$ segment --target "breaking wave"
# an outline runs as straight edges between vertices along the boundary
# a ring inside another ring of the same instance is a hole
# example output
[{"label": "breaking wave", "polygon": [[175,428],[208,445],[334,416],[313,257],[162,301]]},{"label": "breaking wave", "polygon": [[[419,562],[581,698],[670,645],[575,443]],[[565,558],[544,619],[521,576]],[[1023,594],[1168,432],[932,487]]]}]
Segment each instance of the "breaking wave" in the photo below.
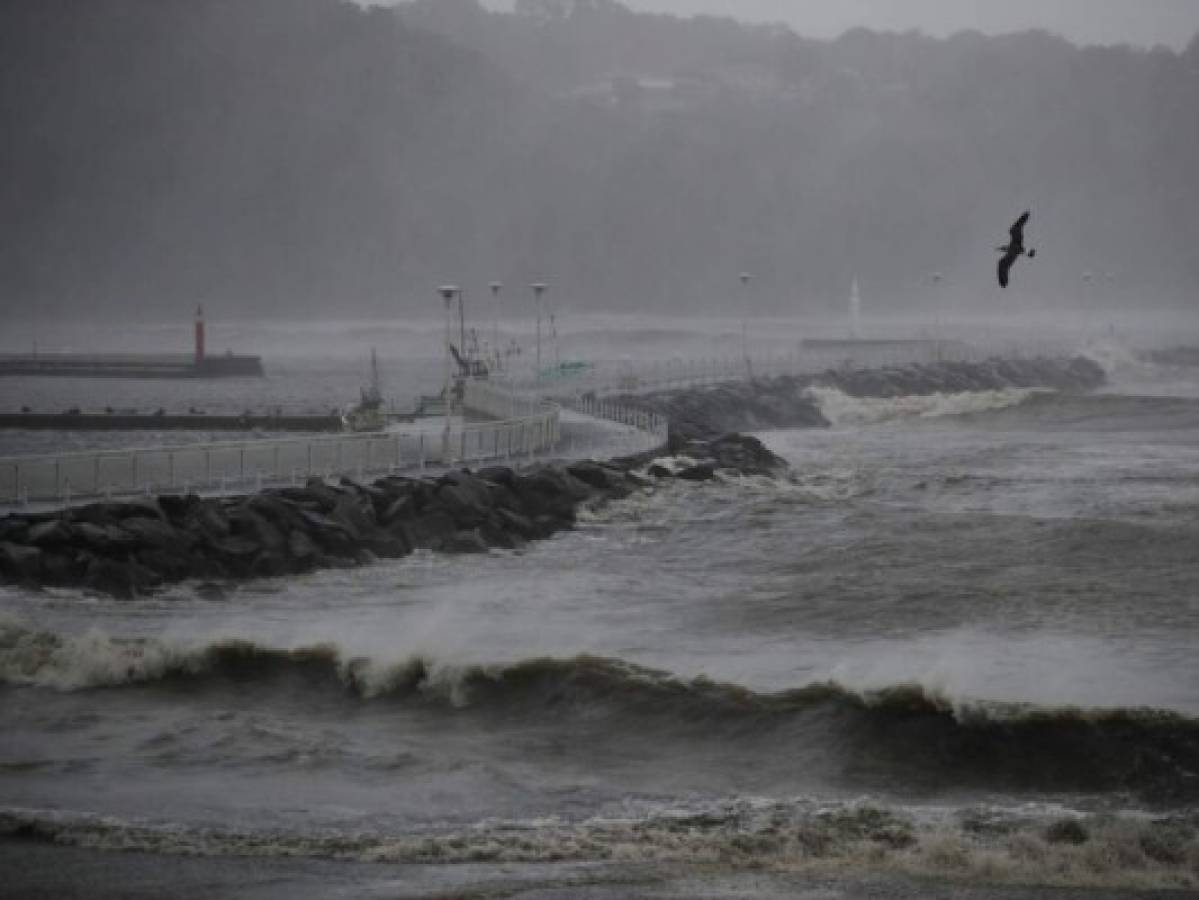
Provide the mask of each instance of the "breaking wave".
[{"label": "breaking wave", "polygon": [[908,417],[934,418],[992,411],[1020,405],[1032,397],[1053,392],[1037,388],[1016,388],[956,393],[939,393],[888,398],[855,398],[835,388],[824,386],[813,386],[805,389],[805,393],[819,408],[824,417],[834,426],[872,424]]},{"label": "breaking wave", "polygon": [[981,807],[950,814],[867,804],[733,798],[669,806],[633,802],[611,813],[577,821],[558,819],[489,821],[463,826],[435,826],[407,832],[319,829],[302,832],[134,820],[66,811],[13,808],[0,809],[0,837],[96,849],[199,856],[314,857],[353,861],[412,864],[590,862],[623,864],[684,863],[773,871],[851,872],[865,869],[968,882],[1072,887],[1192,889],[1199,885],[1199,824],[1193,816],[1088,815],[1062,808],[1010,809]]},{"label": "breaking wave", "polygon": [[386,700],[458,712],[465,717],[499,715],[505,722],[554,727],[583,723],[613,737],[652,734],[665,745],[675,740],[722,740],[775,759],[780,752],[802,764],[803,757],[838,760],[839,780],[848,785],[871,787],[904,784],[917,791],[962,788],[1062,792],[1115,792],[1166,805],[1199,801],[1199,719],[1157,709],[1080,709],[953,698],[919,684],[899,684],[875,690],[854,690],[830,681],[774,693],[701,678],[689,679],[618,660],[596,657],[540,658],[490,665],[451,665],[415,656],[398,662],[344,655],[334,644],[280,649],[236,639],[195,646],[144,639],[116,639],[96,632],[73,638],[9,625],[0,628],[0,683],[69,690],[163,685],[186,680],[190,690],[264,690],[301,683],[306,691],[320,689],[344,696],[346,703]]}]

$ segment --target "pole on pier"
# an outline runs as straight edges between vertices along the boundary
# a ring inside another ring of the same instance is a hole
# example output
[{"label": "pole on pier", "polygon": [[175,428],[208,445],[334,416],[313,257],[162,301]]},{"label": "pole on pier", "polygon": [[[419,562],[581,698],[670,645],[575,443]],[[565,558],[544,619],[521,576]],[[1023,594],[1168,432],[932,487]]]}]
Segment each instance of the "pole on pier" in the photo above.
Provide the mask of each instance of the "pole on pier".
[{"label": "pole on pier", "polygon": [[489,285],[493,301],[493,324],[492,351],[495,357],[494,366],[497,370],[501,367],[501,353],[499,343],[499,315],[500,295],[503,285],[497,281],[493,281]]},{"label": "pole on pier", "polygon": [[194,342],[195,362],[197,366],[203,363],[205,356],[205,334],[204,311],[202,305],[198,305],[196,309],[194,331]]},{"label": "pole on pier", "polygon": [[748,376],[752,379],[753,374],[747,347],[747,323],[746,318],[749,305],[750,291],[749,287],[753,276],[747,272],[740,272],[739,279],[743,288],[741,324],[741,352],[746,368]]},{"label": "pole on pier", "polygon": [[465,359],[467,352],[465,334],[464,292],[461,288],[457,293],[460,338],[459,349]]},{"label": "pole on pier", "polygon": [[535,295],[536,311],[536,364],[535,379],[539,379],[542,367],[541,346],[541,335],[542,303],[544,294],[547,289],[547,284],[540,282],[532,283],[531,287]]},{"label": "pole on pier", "polygon": [[454,298],[460,294],[459,287],[452,285],[444,285],[438,290],[444,302],[445,316],[445,351],[444,374],[444,422],[442,436],[442,463],[448,463],[450,452],[450,421],[453,400],[452,377],[451,339],[452,329],[452,306]]}]

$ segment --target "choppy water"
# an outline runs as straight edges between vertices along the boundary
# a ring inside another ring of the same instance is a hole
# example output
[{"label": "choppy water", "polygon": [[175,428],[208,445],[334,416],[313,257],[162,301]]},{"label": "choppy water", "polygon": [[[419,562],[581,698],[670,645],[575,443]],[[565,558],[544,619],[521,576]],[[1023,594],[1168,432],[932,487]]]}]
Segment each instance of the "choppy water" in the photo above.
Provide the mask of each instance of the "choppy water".
[{"label": "choppy water", "polygon": [[[1088,884],[1199,885],[1199,652],[1199,372],[1138,367],[1117,371],[1106,392],[1079,397],[1027,391],[864,402],[826,393],[820,401],[835,427],[761,435],[797,472],[793,483],[735,479],[705,485],[673,484],[589,515],[578,529],[523,551],[457,559],[426,554],[360,569],[244,585],[221,596],[186,585],[137,603],[0,588],[0,833],[39,834],[66,843],[187,853],[289,855],[418,862],[604,860],[797,864],[812,855],[811,834],[841,841],[865,809],[918,839],[877,838],[871,865],[890,852],[899,868],[942,875]],[[1042,839],[1050,822],[1098,813],[1089,851]],[[1146,850],[1163,817],[1178,825],[1176,854]]]}]

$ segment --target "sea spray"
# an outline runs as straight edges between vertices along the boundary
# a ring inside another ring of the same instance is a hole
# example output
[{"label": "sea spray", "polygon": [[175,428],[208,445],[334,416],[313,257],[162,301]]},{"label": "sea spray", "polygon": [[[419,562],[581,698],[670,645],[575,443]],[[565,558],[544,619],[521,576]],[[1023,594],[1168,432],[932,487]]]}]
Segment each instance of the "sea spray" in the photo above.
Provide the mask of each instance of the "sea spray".
[{"label": "sea spray", "polygon": [[[892,807],[867,802],[733,798],[659,807],[644,805],[581,819],[490,820],[466,826],[436,825],[396,832],[375,828],[317,827],[303,832],[239,828],[225,824],[192,824],[27,808],[0,809],[0,836],[87,848],[195,856],[298,857],[409,864],[590,862],[713,865],[731,869],[832,874],[849,871],[895,872],[974,884],[1033,885],[1104,889],[1193,889],[1199,886],[1199,832],[1191,819],[1118,813],[1088,814],[1066,809],[1017,810],[989,807],[948,813],[935,809]],[[1068,824],[1073,837],[1060,838]]]},{"label": "sea spray", "polygon": [[996,390],[906,396],[891,398],[855,398],[834,387],[813,386],[803,392],[818,405],[822,414],[835,426],[875,424],[908,417],[935,418],[986,412],[1020,405],[1033,396],[1053,393],[1047,390],[1032,388],[1011,388]]}]

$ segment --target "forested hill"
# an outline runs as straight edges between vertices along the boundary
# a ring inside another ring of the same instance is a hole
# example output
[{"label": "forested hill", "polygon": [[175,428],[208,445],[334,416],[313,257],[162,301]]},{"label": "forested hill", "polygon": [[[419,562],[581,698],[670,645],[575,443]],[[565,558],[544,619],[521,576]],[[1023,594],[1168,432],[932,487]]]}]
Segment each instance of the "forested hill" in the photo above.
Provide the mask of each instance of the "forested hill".
[{"label": "forested hill", "polygon": [[1199,39],[1184,52],[1078,47],[1042,32],[989,37],[967,32],[944,40],[854,30],[833,42],[802,39],[785,29],[633,13],[610,0],[520,0],[514,13],[487,13],[473,0],[424,0],[389,11],[321,0],[10,0],[0,7],[0,316],[68,310],[170,318],[199,300],[247,315],[381,314],[429,308],[436,283],[551,279],[560,298],[582,309],[717,309],[736,288],[736,272],[751,270],[762,311],[818,310],[840,302],[854,273],[877,304],[914,305],[925,299],[934,270],[960,303],[993,303],[993,248],[1021,208],[1035,210],[1029,240],[1042,254],[1020,273],[1009,302],[1193,304],[1199,288]]},{"label": "forested hill", "polygon": [[[452,222],[470,211],[459,199],[489,163],[472,136],[492,129],[514,97],[502,76],[480,56],[434,35],[409,29],[391,12],[326,0],[10,0],[0,5],[0,105],[3,239],[0,243],[0,305],[78,309],[98,306],[125,313],[175,312],[205,298],[244,312],[318,313],[344,300],[349,308],[396,300],[413,259],[434,261],[453,234]],[[428,268],[411,272],[410,282],[433,277]]]}]

